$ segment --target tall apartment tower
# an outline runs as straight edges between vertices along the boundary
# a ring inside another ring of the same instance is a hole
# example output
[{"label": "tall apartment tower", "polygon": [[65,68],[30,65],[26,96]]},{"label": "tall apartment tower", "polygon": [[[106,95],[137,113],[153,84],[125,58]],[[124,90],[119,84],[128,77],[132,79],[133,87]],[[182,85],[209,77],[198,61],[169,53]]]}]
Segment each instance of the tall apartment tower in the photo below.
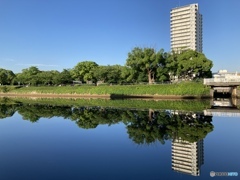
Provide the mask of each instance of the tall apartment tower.
[{"label": "tall apartment tower", "polygon": [[190,49],[195,50],[199,52],[202,52],[202,16],[199,12],[199,8],[198,4],[192,4],[184,6],[178,7],[171,9],[171,14],[170,16],[171,20],[170,24],[171,32],[171,50],[176,52],[180,52],[182,50]]},{"label": "tall apartment tower", "polygon": [[204,153],[203,140],[198,140],[200,141],[191,143],[187,141],[183,141],[180,139],[176,140],[175,139],[172,143],[172,170],[176,171],[177,172],[183,173],[194,176],[200,176],[200,169],[202,164],[204,164]]}]

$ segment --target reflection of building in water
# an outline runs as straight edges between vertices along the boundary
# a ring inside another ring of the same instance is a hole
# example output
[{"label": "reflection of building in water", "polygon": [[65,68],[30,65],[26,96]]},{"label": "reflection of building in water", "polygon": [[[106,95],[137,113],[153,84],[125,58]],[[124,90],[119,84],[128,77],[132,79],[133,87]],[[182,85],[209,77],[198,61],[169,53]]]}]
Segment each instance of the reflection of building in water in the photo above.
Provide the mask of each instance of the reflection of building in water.
[{"label": "reflection of building in water", "polygon": [[212,99],[210,103],[211,107],[212,108],[204,110],[204,115],[207,116],[214,116],[231,117],[240,117],[240,109],[238,107],[240,104],[240,100],[236,98],[214,98],[216,99]]},{"label": "reflection of building in water", "polygon": [[175,171],[179,172],[184,173],[195,176],[199,176],[200,174],[200,168],[201,166],[204,162],[204,157],[203,140],[198,140],[200,141],[191,143],[187,141],[178,140],[174,140],[172,143],[172,169]]}]

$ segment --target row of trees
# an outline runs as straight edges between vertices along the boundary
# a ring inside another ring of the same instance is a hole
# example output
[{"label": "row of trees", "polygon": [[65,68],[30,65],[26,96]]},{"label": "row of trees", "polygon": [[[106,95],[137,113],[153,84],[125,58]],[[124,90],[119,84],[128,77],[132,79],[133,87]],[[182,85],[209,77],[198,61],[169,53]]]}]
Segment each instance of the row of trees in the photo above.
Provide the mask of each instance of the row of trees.
[{"label": "row of trees", "polygon": [[120,83],[124,82],[128,83],[145,82],[152,83],[156,82],[171,81],[177,79],[191,80],[197,78],[211,77],[211,69],[213,65],[212,61],[206,58],[204,54],[191,50],[184,51],[180,53],[167,53],[162,49],[158,51],[152,48],[141,48],[137,47],[128,53],[128,57],[124,66],[118,65],[106,65],[108,66],[99,65],[95,62],[91,61],[87,61],[79,62],[76,66],[71,69],[65,69],[61,72],[55,70],[47,71],[41,71],[36,67],[33,66],[26,69],[23,69],[21,73],[15,74],[11,70],[0,69],[0,84],[29,84],[33,85],[44,84],[42,85],[51,84],[66,84],[71,83],[74,81],[80,81],[84,82],[91,81],[95,82],[100,81],[107,83]]},{"label": "row of trees", "polygon": [[47,71],[41,71],[36,67],[33,66],[26,69],[23,69],[21,73],[14,74],[11,70],[0,69],[0,85],[18,85],[22,84],[27,85],[36,85],[40,84],[44,85],[51,84],[66,84],[72,82],[72,76],[70,75],[70,71],[65,69],[61,72],[55,70]]}]

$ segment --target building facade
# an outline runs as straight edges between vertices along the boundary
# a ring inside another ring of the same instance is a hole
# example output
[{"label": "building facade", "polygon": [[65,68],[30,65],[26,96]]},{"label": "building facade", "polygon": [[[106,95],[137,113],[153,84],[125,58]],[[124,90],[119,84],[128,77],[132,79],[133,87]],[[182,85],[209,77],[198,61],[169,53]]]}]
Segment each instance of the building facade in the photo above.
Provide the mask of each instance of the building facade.
[{"label": "building facade", "polygon": [[199,8],[198,4],[191,4],[184,6],[178,7],[171,9],[170,16],[171,22],[170,20],[171,38],[171,50],[176,52],[180,52],[183,50],[190,49],[195,50],[201,53],[203,49],[202,44],[202,16],[199,12]]}]

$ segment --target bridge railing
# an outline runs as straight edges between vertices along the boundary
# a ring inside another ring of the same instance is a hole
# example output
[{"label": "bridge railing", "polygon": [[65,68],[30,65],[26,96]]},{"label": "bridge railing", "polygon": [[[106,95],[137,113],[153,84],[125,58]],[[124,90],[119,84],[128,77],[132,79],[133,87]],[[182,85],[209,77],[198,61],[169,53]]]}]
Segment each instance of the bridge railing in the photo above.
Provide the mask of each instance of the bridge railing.
[{"label": "bridge railing", "polygon": [[204,78],[204,84],[213,83],[231,83],[232,82],[236,83],[240,83],[240,77],[236,78]]}]

